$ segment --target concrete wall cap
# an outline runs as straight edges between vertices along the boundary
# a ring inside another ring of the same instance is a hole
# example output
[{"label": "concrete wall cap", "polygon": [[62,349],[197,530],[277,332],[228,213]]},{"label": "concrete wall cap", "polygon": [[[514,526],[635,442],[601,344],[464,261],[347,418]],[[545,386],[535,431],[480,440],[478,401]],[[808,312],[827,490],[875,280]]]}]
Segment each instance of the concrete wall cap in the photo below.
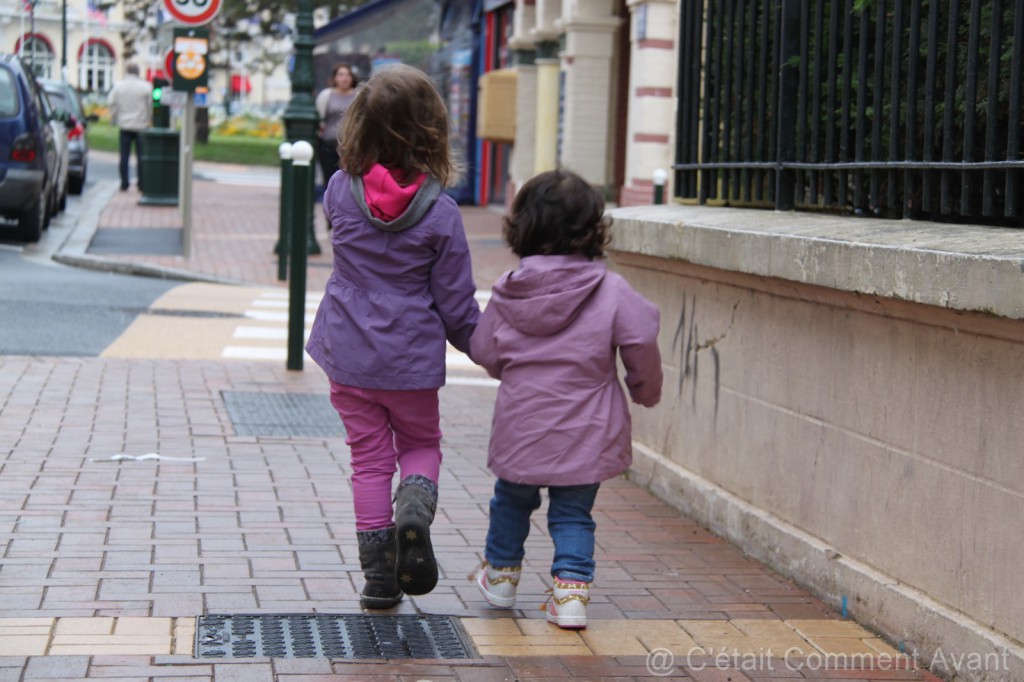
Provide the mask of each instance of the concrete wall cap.
[{"label": "concrete wall cap", "polygon": [[701,206],[649,205],[614,209],[608,213],[614,218],[612,249],[692,263],[710,267],[966,311],[979,312],[1014,319],[1024,319],[1024,232],[1018,229],[922,222],[883,220],[821,214]]}]

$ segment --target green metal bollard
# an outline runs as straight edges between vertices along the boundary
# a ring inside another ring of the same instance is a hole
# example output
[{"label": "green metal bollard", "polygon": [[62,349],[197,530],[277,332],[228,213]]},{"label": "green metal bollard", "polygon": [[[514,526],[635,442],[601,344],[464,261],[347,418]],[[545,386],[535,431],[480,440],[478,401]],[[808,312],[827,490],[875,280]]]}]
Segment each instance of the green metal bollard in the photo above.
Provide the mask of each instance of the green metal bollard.
[{"label": "green metal bollard", "polygon": [[274,252],[278,257],[278,281],[285,281],[287,277],[287,266],[289,250],[289,232],[292,220],[293,203],[292,170],[292,143],[284,142],[279,147],[279,153],[281,168],[280,192],[279,229],[278,240],[274,248]]},{"label": "green metal bollard", "polygon": [[[290,239],[291,261],[291,275],[289,283],[289,310],[287,370],[302,370],[305,321],[306,275],[306,244],[305,235],[311,216],[311,201],[294,201]],[[313,146],[304,140],[292,143],[292,183],[297,197],[310,186],[311,178],[310,162],[313,156]]]},{"label": "green metal bollard", "polygon": [[667,179],[667,173],[664,169],[658,168],[653,173],[654,195],[653,203],[657,205],[664,204],[665,202],[664,192]]}]

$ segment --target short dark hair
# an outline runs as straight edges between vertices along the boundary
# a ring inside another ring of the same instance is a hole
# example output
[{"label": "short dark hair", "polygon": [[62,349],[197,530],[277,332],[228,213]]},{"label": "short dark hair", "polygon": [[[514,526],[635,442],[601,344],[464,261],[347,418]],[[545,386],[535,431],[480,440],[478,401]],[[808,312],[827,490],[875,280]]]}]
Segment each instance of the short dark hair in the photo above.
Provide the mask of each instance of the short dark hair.
[{"label": "short dark hair", "polygon": [[503,218],[503,237],[516,256],[581,254],[592,260],[604,256],[604,248],[610,241],[611,218],[604,215],[605,203],[601,194],[578,175],[564,168],[542,173],[528,180],[514,197],[510,212]]},{"label": "short dark hair", "polygon": [[402,64],[388,65],[375,73],[357,89],[355,98],[345,114],[340,135],[339,154],[342,168],[351,175],[364,175],[375,164],[398,170],[406,180],[411,181],[420,173],[427,173],[445,186],[452,184],[459,171],[449,148],[448,110],[433,81],[421,70]]}]

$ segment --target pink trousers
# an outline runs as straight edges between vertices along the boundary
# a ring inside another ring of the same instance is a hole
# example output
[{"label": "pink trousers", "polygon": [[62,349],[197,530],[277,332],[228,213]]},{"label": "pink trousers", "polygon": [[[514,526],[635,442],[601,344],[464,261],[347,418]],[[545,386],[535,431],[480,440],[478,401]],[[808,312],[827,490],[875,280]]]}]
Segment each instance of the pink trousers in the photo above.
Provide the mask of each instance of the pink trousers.
[{"label": "pink trousers", "polygon": [[350,446],[352,473],[351,479],[357,531],[382,529],[393,525],[392,484],[394,475],[400,466],[402,479],[418,473],[437,483],[441,461],[438,390],[382,390],[348,387],[331,381],[331,403],[340,415],[347,433],[346,443]]}]

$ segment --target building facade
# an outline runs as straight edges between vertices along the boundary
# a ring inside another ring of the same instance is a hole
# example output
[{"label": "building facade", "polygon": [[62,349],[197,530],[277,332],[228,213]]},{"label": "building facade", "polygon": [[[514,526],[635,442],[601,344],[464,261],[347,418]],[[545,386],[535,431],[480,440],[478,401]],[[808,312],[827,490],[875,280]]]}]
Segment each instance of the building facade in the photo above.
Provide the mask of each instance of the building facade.
[{"label": "building facade", "polygon": [[[127,59],[122,33],[130,28],[119,3],[90,0],[14,0],[1,0],[0,10],[0,51],[20,54],[40,77],[65,80],[81,92],[102,97],[124,75],[126,63],[136,63],[145,79],[168,78],[167,57],[172,48],[174,24],[156,2],[145,22],[152,31],[143,31],[134,47],[134,54]],[[256,22],[242,22],[237,25],[232,37],[221,42],[219,51],[212,55],[209,76],[209,104],[229,103],[257,105],[282,104],[291,96],[291,85],[287,70],[292,41],[286,33],[275,36],[262,35]]]},{"label": "building facade", "polygon": [[[507,146],[485,139],[480,163],[486,175],[480,203],[508,203],[518,186],[534,174],[560,166],[575,170],[596,187],[602,188],[609,203],[624,205],[652,203],[654,170],[671,167],[678,2],[669,0],[493,0],[484,3],[483,78],[493,69],[510,69],[514,75],[515,138]],[[493,178],[503,178],[508,186],[502,191],[495,190]],[[484,119],[480,127],[487,128],[490,122]]]},{"label": "building facade", "polygon": [[[104,9],[89,9],[97,4],[83,0],[38,0],[34,4],[15,0],[5,0],[0,6],[0,44],[4,52],[20,54],[40,77],[56,79],[65,79],[82,92],[106,92],[123,72],[123,44],[120,35],[124,20],[117,5]],[[66,19],[66,34],[63,29]]]}]

